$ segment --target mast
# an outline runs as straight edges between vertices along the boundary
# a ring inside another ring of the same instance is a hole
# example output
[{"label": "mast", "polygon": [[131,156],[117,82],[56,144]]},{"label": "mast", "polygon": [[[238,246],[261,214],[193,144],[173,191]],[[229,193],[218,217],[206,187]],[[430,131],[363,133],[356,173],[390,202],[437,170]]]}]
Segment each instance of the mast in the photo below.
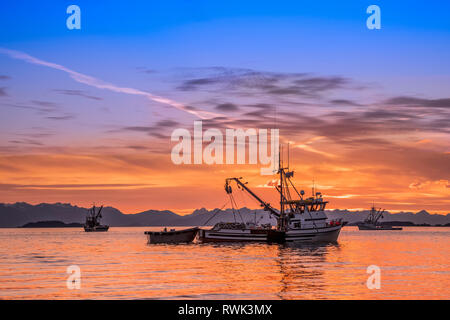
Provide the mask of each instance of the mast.
[{"label": "mast", "polygon": [[[282,154],[280,151],[279,157],[279,166],[280,184],[280,215],[283,216],[284,214],[284,209],[283,192],[283,169],[282,167],[283,163],[281,159],[282,155]],[[282,150],[282,146],[280,146],[281,150]]]},{"label": "mast", "polygon": [[312,197],[315,198],[316,198],[316,194],[315,181],[313,177],[312,184]]},{"label": "mast", "polygon": [[287,170],[289,173],[290,162],[290,158],[289,149],[290,143],[288,140],[288,161]]},{"label": "mast", "polygon": [[103,210],[103,205],[102,205],[99,210],[95,217],[96,217],[96,221],[97,219],[102,217],[101,214],[102,208]]}]

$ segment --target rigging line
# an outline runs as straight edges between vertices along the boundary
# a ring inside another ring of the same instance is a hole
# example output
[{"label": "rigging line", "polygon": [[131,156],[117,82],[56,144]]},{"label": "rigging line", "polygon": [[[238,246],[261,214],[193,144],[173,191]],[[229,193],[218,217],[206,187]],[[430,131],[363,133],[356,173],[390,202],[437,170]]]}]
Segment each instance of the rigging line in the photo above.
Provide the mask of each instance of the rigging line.
[{"label": "rigging line", "polygon": [[[242,188],[241,190],[241,197],[244,203],[245,207],[251,210],[251,209],[248,205],[247,207],[247,202],[245,198],[247,197],[253,200],[255,199],[250,198],[250,197]],[[255,224],[257,224],[256,217],[256,209],[254,212],[254,220]]]},{"label": "rigging line", "polygon": [[303,197],[301,195],[296,188],[292,181],[290,179],[287,181],[289,181],[295,191],[299,197]]},{"label": "rigging line", "polygon": [[258,203],[257,201],[246,192],[245,193],[243,189],[242,191],[245,196],[244,198],[246,197],[252,202]]},{"label": "rigging line", "polygon": [[214,210],[217,212],[213,213],[213,215],[202,225],[204,226],[213,218],[215,217],[218,212],[219,212],[227,205],[228,201],[228,199],[223,206],[219,209]]},{"label": "rigging line", "polygon": [[[243,198],[244,198],[244,202],[246,203],[245,199],[246,197],[249,198],[250,203],[251,202],[253,202],[257,203],[257,201],[246,192],[243,190],[241,190],[244,195]],[[259,219],[258,222],[262,220],[264,216],[264,214],[260,216],[259,215]],[[256,218],[256,214],[259,209],[255,209],[254,214],[255,212],[255,220]],[[269,212],[269,216],[271,217],[271,215]]]},{"label": "rigging line", "polygon": [[241,188],[241,192],[239,192],[241,200],[245,208],[249,209],[246,202],[244,197],[243,194],[244,192]]},{"label": "rigging line", "polygon": [[237,211],[240,217],[242,222],[245,223],[243,219],[239,209],[236,201],[234,196],[230,193],[229,195],[232,202],[232,206],[233,212],[235,223],[237,223],[236,219],[235,210]]},{"label": "rigging line", "polygon": [[235,224],[236,222],[236,218],[234,206],[233,199],[233,197],[231,193],[228,194],[230,201],[231,207],[234,219]]},{"label": "rigging line", "polygon": [[242,222],[245,224],[245,223],[244,219],[243,219],[239,209],[237,208],[238,206],[234,197],[233,196],[233,200],[237,209],[237,211],[240,217]]},{"label": "rigging line", "polygon": [[247,207],[247,204],[243,196],[243,191],[244,193],[243,189],[240,189],[241,192],[238,192],[239,195],[241,199],[242,204],[246,207]]},{"label": "rigging line", "polygon": [[[230,194],[230,199],[232,199],[232,202],[233,200],[236,207],[236,210],[238,213],[240,217],[242,222],[245,224],[245,222],[242,216],[239,208],[238,207],[235,197],[230,192],[229,196]],[[238,184],[238,190],[239,188],[242,192],[243,191],[239,186]],[[237,222],[236,220],[236,216],[235,218],[235,222]],[[238,193],[239,195],[239,192]],[[242,195],[241,196],[242,198]]]},{"label": "rigging line", "polygon": [[288,200],[292,200],[291,194],[290,193],[289,186],[287,182],[288,178],[287,179],[286,175],[284,175],[284,183],[286,187],[285,188],[286,197]]}]

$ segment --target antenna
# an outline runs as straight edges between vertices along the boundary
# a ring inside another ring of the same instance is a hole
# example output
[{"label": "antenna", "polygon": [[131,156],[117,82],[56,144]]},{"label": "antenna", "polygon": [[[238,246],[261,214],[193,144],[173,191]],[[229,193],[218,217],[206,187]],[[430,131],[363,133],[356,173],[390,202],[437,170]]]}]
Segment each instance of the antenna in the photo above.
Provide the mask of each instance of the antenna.
[{"label": "antenna", "polygon": [[279,172],[281,169],[281,143],[279,146],[279,160],[278,158],[279,162],[278,160],[279,164],[278,162]]},{"label": "antenna", "polygon": [[289,172],[289,162],[290,158],[289,153],[289,147],[290,141],[288,141],[288,166],[287,167]]}]

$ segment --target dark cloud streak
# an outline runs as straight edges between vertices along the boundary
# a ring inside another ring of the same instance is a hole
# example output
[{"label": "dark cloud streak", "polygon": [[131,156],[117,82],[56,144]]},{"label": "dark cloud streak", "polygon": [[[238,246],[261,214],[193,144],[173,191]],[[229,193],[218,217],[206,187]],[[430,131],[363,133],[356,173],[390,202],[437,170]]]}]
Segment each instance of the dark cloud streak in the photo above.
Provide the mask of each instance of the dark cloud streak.
[{"label": "dark cloud streak", "polygon": [[98,100],[96,101],[103,100],[103,99],[99,97],[90,95],[85,93],[84,91],[78,90],[59,89],[55,89],[54,91],[61,94],[72,96],[77,96],[82,97],[93,100]]}]

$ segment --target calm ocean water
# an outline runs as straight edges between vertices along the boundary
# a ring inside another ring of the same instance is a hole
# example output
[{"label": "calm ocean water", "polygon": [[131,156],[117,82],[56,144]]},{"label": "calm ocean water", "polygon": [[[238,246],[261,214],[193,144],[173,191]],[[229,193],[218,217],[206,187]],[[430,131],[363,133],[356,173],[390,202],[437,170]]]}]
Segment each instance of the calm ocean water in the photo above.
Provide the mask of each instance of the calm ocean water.
[{"label": "calm ocean water", "polygon": [[[106,233],[86,233],[80,229],[0,229],[0,298],[5,299],[450,299],[450,228],[406,228],[402,231],[359,231],[353,227],[344,227],[338,244],[322,245],[216,244],[152,245],[146,243],[145,230],[160,230],[161,228],[142,227],[118,228],[113,227]],[[366,270],[369,265],[378,265],[381,269],[381,289],[369,290],[366,285],[367,275]],[[69,275],[66,271],[69,265],[78,265],[81,271],[81,289],[69,290],[65,284]]]}]

